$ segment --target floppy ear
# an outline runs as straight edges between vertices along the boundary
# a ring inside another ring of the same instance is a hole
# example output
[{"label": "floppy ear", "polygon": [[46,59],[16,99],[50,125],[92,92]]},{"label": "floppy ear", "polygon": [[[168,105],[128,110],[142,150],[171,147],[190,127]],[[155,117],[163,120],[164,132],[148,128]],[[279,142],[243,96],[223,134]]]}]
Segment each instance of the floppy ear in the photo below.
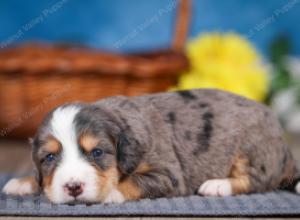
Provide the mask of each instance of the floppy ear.
[{"label": "floppy ear", "polygon": [[130,174],[134,172],[134,171],[137,167],[142,159],[144,153],[140,144],[135,138],[131,137],[123,131],[121,131],[117,136],[117,144],[116,142],[117,160],[118,166],[121,172],[125,174]]},{"label": "floppy ear", "polygon": [[38,163],[38,159],[36,158],[36,154],[35,139],[33,138],[29,138],[29,142],[31,146],[32,150],[32,159],[34,167],[34,174],[36,181],[37,184],[41,189],[42,185],[42,176],[41,171],[37,163]]}]

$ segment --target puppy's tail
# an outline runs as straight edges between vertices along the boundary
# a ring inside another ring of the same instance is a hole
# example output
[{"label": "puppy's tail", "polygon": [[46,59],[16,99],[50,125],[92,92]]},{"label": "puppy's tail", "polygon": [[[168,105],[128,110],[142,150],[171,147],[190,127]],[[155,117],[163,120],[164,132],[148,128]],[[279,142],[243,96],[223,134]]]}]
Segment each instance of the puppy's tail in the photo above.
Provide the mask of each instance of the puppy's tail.
[{"label": "puppy's tail", "polygon": [[285,190],[286,190],[297,193],[298,194],[300,194],[300,173],[299,169],[295,169],[297,170],[295,171],[293,177],[288,180],[283,181],[281,184],[280,189]]},{"label": "puppy's tail", "polygon": [[279,188],[279,189],[286,190],[300,194],[300,170],[291,152],[287,150],[283,156],[282,160],[281,169],[281,182]]},{"label": "puppy's tail", "polygon": [[298,194],[300,194],[300,170],[297,166],[296,171],[294,177],[291,183],[292,183],[292,190]]},{"label": "puppy's tail", "polygon": [[300,177],[298,177],[298,178],[294,185],[294,191],[298,194],[300,194]]}]

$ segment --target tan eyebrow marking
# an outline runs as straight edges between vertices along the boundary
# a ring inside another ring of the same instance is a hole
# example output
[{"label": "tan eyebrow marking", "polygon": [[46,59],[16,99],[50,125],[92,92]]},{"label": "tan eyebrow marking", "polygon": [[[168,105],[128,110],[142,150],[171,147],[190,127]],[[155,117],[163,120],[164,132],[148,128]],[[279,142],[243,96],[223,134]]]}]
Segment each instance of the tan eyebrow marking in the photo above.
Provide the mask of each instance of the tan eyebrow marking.
[{"label": "tan eyebrow marking", "polygon": [[61,150],[61,145],[59,141],[53,137],[51,137],[53,136],[49,137],[43,145],[42,148],[46,151],[50,153],[54,153],[56,154],[60,152]]},{"label": "tan eyebrow marking", "polygon": [[80,146],[82,147],[85,152],[89,152],[93,150],[97,145],[98,143],[99,145],[100,140],[99,138],[94,136],[95,135],[89,134],[83,134],[80,138],[79,143],[80,141]]}]

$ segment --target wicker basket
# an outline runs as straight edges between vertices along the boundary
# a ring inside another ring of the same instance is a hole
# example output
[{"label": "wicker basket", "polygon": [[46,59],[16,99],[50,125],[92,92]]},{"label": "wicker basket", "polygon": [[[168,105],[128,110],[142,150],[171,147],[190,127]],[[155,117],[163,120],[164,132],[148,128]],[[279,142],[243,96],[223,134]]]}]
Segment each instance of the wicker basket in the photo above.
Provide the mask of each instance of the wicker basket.
[{"label": "wicker basket", "polygon": [[188,62],[183,50],[189,24],[190,10],[190,0],[181,0],[179,2],[173,42],[171,49],[139,54],[123,55],[103,52],[81,47],[76,48],[59,45],[31,44],[0,50],[0,137],[17,137],[24,138],[32,135],[45,114],[52,108],[63,103],[75,101],[91,102],[106,97],[121,94],[131,96],[163,91],[175,83],[179,72],[188,68]]}]

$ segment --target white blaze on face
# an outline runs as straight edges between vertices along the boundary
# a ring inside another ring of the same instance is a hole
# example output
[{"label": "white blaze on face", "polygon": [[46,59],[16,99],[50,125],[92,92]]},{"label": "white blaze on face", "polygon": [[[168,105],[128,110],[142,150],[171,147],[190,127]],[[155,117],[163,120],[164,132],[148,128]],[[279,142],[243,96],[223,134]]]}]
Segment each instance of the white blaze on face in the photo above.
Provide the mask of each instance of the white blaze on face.
[{"label": "white blaze on face", "polygon": [[74,197],[70,196],[63,187],[68,183],[73,182],[80,182],[83,186],[83,192],[75,199],[82,201],[97,201],[97,184],[99,180],[95,169],[88,162],[84,160],[80,153],[77,138],[74,121],[76,114],[80,111],[80,107],[72,105],[72,106],[61,107],[54,111],[53,116],[50,122],[51,132],[54,137],[61,143],[62,149],[61,159],[53,174],[52,184],[49,189],[45,189],[45,192],[51,201],[58,203],[63,203],[73,201]]}]

